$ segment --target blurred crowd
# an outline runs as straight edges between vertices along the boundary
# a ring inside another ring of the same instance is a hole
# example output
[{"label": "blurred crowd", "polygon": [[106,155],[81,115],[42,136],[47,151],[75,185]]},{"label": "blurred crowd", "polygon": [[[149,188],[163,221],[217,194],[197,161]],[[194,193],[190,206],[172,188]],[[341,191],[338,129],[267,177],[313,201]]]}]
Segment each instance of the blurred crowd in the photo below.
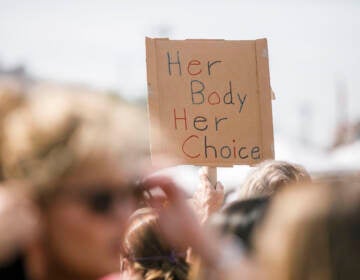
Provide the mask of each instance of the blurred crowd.
[{"label": "blurred crowd", "polygon": [[271,160],[257,165],[245,181],[238,184],[236,200],[229,203],[225,201],[224,187],[221,182],[212,183],[207,167],[199,169],[200,184],[190,197],[170,178],[153,173],[164,164],[165,158],[149,160],[146,116],[136,107],[87,90],[56,86],[33,85],[25,87],[13,80],[3,80],[0,86],[0,279],[61,280],[144,280],[221,280],[244,279],[309,280],[360,279],[360,185],[358,177],[350,178],[333,175],[320,181],[312,179],[308,171],[294,163]]}]

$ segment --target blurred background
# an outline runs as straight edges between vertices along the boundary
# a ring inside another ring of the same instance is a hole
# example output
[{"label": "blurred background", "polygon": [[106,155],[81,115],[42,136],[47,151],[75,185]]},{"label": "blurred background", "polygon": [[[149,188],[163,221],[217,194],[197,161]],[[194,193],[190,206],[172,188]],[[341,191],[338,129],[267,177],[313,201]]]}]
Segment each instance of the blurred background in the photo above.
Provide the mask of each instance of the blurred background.
[{"label": "blurred background", "polygon": [[[276,96],[273,105],[276,159],[286,160],[304,165],[315,176],[322,176],[330,172],[345,173],[357,172],[360,168],[360,0],[303,0],[299,1],[251,0],[225,0],[221,1],[203,0],[168,1],[164,0],[141,1],[101,0],[65,0],[57,1],[35,0],[0,0],[0,78],[15,77],[25,84],[37,83],[66,85],[83,88],[114,96],[119,100],[136,104],[145,111],[147,99],[145,53],[145,36],[178,39],[197,38],[241,40],[263,38],[268,38],[271,84]],[[219,168],[218,178],[229,188],[238,184],[247,173],[248,167]],[[166,170],[189,186],[195,186],[197,178],[196,168],[188,166]]]}]

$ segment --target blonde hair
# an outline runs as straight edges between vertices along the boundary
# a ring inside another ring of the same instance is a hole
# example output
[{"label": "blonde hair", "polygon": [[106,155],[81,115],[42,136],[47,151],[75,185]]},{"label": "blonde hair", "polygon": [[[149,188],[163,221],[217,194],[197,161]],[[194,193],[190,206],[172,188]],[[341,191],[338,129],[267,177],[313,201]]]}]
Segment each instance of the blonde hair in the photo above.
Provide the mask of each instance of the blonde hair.
[{"label": "blonde hair", "polygon": [[307,280],[360,279],[360,269],[358,262],[360,255],[360,243],[358,239],[360,232],[360,192],[359,183],[355,186],[339,186],[333,187],[322,185],[310,185],[302,188],[292,187],[279,194],[275,199],[269,210],[268,218],[258,232],[256,238],[256,258],[267,279],[286,280]]},{"label": "blonde hair", "polygon": [[25,105],[9,115],[4,125],[4,132],[2,152],[2,159],[4,170],[4,176],[9,179],[23,179],[28,180],[39,186],[47,188],[71,171],[85,163],[91,162],[95,163],[107,158],[114,159],[123,166],[136,169],[137,160],[147,153],[146,130],[146,123],[139,110],[130,106],[115,103],[104,95],[96,94],[92,92],[56,87],[41,87],[32,89]]},{"label": "blonde hair", "polygon": [[242,186],[239,191],[239,198],[242,199],[273,194],[283,187],[292,183],[302,182],[306,182],[310,181],[310,175],[302,166],[282,161],[269,160],[262,163],[258,165],[255,171],[249,175]]}]

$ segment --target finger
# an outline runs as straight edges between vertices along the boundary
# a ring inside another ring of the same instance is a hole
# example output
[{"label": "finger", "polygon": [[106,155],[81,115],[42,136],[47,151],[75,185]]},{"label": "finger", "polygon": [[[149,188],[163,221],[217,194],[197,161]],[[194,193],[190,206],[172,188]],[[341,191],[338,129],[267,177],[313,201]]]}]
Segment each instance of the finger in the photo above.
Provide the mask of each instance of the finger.
[{"label": "finger", "polygon": [[208,168],[204,167],[203,167],[199,169],[199,176],[201,183],[206,184],[206,186],[214,188],[214,187],[211,182],[208,172]]},{"label": "finger", "polygon": [[207,173],[207,171],[205,167],[201,167],[198,172],[199,174],[199,176],[205,175],[205,176],[209,175]]},{"label": "finger", "polygon": [[224,187],[222,183],[219,181],[216,183],[215,189],[218,191],[224,191]]},{"label": "finger", "polygon": [[150,190],[157,187],[161,188],[166,195],[170,201],[177,201],[183,199],[185,199],[186,195],[185,194],[182,190],[178,188],[176,184],[171,178],[164,176],[150,176],[152,177],[145,178],[143,182],[144,189],[145,188]]},{"label": "finger", "polygon": [[211,188],[212,186],[208,176],[204,174],[202,174],[201,176],[200,174],[200,179],[201,185],[203,185],[208,188]]}]

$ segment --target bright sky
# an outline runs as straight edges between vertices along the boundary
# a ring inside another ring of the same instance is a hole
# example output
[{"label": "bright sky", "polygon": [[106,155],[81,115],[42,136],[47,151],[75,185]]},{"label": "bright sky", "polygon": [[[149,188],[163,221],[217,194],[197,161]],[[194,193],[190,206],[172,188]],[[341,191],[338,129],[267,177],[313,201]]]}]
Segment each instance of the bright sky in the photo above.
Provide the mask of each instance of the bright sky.
[{"label": "bright sky", "polygon": [[[336,86],[341,83],[348,93],[349,114],[352,119],[360,119],[360,0],[295,1],[245,0],[241,1],[183,0],[179,1],[161,0],[142,1],[136,0],[66,0],[60,1],[38,0],[0,0],[0,61],[8,67],[23,62],[34,76],[58,81],[82,83],[101,88],[116,89],[129,99],[146,95],[145,36],[167,36],[174,39],[197,38],[217,38],[237,40],[245,39],[268,38],[271,82],[277,98],[273,105],[275,131],[291,138],[299,137],[301,130],[308,132],[307,138],[323,146],[329,143],[336,118]],[[307,118],[300,118],[300,114],[307,114]]]}]

